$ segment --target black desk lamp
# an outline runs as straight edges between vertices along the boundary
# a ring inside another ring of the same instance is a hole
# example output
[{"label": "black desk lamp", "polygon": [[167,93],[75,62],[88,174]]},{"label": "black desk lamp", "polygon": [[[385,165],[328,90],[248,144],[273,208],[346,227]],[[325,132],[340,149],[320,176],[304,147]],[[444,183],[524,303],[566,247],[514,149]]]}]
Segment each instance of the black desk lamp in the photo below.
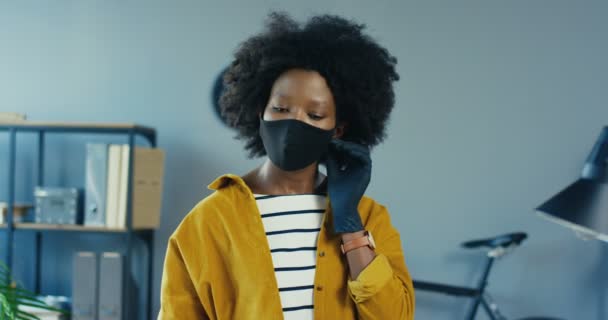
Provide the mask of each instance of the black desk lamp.
[{"label": "black desk lamp", "polygon": [[581,178],[576,181],[544,203],[536,209],[540,215],[552,221],[570,228],[582,236],[588,238],[593,238],[608,242],[608,126],[605,126],[586,161],[582,171]]}]

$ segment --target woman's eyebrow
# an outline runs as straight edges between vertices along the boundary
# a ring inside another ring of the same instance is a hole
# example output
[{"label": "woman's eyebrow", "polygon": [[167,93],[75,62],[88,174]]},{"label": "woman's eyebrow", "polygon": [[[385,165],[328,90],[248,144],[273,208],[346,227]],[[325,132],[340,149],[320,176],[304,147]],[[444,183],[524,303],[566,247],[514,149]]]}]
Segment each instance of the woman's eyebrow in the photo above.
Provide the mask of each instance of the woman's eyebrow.
[{"label": "woman's eyebrow", "polygon": [[309,105],[313,107],[317,107],[326,108],[329,106],[328,101],[324,99],[311,99]]},{"label": "woman's eyebrow", "polygon": [[290,96],[282,92],[277,90],[278,91],[274,91],[272,94],[273,97],[282,98],[290,98]]},{"label": "woman's eyebrow", "polygon": [[[327,99],[319,98],[310,98],[307,104],[310,107],[326,108],[330,106]],[[277,91],[273,92],[272,95],[272,99],[277,101],[279,102],[288,103],[292,100],[292,96],[290,95],[277,90]]]}]

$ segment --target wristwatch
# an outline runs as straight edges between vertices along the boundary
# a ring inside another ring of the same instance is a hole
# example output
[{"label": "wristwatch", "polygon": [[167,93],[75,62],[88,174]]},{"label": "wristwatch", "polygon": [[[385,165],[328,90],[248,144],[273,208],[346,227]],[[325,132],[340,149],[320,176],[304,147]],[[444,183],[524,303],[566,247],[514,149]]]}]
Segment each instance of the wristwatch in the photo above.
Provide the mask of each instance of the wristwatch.
[{"label": "wristwatch", "polygon": [[361,247],[365,246],[369,246],[373,251],[376,247],[372,234],[368,231],[366,230],[364,234],[364,236],[354,239],[353,239],[341,244],[341,250],[344,255],[348,252]]}]

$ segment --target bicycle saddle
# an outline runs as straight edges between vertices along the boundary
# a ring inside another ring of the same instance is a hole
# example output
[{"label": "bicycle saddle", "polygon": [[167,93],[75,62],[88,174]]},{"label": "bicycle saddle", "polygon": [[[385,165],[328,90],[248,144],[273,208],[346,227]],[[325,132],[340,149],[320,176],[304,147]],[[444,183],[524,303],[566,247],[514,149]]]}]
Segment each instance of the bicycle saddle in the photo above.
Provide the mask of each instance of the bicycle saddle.
[{"label": "bicycle saddle", "polygon": [[523,232],[516,232],[485,239],[473,240],[462,243],[461,246],[465,248],[472,249],[482,247],[488,247],[493,249],[499,247],[505,248],[510,246],[514,244],[518,245],[527,238],[527,234]]}]

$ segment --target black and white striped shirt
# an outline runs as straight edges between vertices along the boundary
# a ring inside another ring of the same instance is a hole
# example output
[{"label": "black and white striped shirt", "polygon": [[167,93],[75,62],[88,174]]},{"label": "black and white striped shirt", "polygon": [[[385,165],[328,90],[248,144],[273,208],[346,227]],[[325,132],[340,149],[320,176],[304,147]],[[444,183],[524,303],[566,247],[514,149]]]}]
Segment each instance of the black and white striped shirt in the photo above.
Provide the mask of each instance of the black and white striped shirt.
[{"label": "black and white striped shirt", "polygon": [[313,293],[316,262],[316,256],[317,240],[326,206],[326,196],[321,194],[299,194],[297,195],[255,195],[257,205],[260,212],[270,248],[282,306],[285,319],[289,320],[314,319]]}]

